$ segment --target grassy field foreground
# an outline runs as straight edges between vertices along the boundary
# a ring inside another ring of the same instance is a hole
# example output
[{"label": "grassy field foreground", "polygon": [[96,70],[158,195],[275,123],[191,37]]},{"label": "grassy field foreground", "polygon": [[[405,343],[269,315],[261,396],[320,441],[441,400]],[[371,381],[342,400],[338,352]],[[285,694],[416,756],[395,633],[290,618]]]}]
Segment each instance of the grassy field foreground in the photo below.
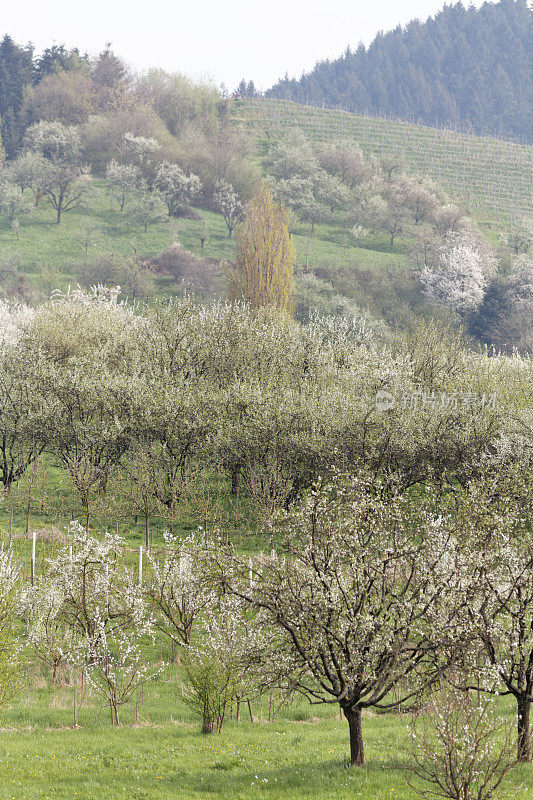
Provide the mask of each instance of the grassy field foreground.
[{"label": "grassy field foreground", "polygon": [[[86,800],[169,800],[218,799],[241,800],[258,797],[289,800],[347,800],[352,797],[367,800],[413,800],[417,796],[406,783],[408,715],[365,716],[364,724],[367,764],[364,768],[349,768],[347,726],[333,706],[318,707],[299,702],[279,712],[274,722],[268,723],[268,702],[253,707],[257,722],[228,720],[220,735],[203,736],[199,731],[199,721],[179,699],[179,687],[171,675],[146,689],[143,704],[137,703],[137,723],[134,724],[135,704],[123,710],[123,725],[112,730],[102,703],[88,700],[79,711],[79,729],[72,729],[72,690],[67,688],[33,690],[20,696],[12,709],[3,710],[0,737],[0,800],[47,800],[51,798]],[[519,786],[518,800],[533,798],[533,766],[515,768],[501,798]]]}]

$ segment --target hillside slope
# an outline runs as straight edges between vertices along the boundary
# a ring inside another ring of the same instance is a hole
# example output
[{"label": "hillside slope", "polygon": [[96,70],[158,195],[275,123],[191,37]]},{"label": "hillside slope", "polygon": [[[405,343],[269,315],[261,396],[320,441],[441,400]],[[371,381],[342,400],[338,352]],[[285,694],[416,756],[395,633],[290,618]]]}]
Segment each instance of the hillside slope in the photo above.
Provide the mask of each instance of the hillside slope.
[{"label": "hillside slope", "polygon": [[300,128],[313,140],[352,138],[358,142],[365,153],[377,155],[391,155],[403,161],[408,172],[426,175],[440,184],[472,212],[476,212],[502,222],[531,215],[533,207],[531,192],[533,173],[533,147],[493,138],[456,133],[448,130],[353,114],[343,111],[302,106],[289,101],[268,99],[238,99],[233,101],[231,111],[234,121],[241,125],[259,140],[274,141],[293,128]]}]

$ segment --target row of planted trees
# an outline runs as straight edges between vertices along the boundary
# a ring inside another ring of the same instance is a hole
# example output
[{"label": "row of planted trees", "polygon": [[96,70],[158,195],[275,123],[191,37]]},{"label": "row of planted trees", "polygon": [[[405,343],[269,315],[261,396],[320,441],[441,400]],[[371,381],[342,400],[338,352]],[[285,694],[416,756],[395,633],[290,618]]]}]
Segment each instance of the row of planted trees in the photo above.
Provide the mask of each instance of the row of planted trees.
[{"label": "row of planted trees", "polygon": [[[440,486],[448,473],[462,484],[476,473],[478,459],[484,454],[509,451],[509,458],[520,458],[530,432],[527,389],[531,378],[531,362],[526,358],[492,357],[465,351],[459,336],[425,323],[411,335],[383,344],[357,319],[313,319],[304,327],[274,311],[227,303],[204,308],[187,301],[133,307],[117,302],[117,291],[98,288],[89,292],[75,290],[33,310],[3,304],[0,337],[0,479],[8,505],[17,485],[41,456],[64,471],[77,491],[88,528],[95,499],[102,505],[116,503],[148,521],[152,513],[165,515],[169,528],[185,499],[202,494],[211,501],[222,490],[232,498],[234,520],[244,500],[263,514],[293,504],[319,477],[364,464],[376,474],[391,475],[404,489],[430,480]],[[375,399],[383,391],[394,401],[382,412]],[[209,502],[201,501],[195,514],[204,513]]]}]

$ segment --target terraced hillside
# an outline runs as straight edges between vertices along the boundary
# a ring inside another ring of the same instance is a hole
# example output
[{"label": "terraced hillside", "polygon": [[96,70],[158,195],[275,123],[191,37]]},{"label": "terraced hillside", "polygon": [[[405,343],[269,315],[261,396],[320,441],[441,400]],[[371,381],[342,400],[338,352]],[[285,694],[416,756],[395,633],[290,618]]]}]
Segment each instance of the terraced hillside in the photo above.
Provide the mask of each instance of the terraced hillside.
[{"label": "terraced hillside", "polygon": [[436,181],[472,211],[487,215],[499,222],[532,215],[533,147],[488,137],[480,137],[403,122],[352,114],[344,111],[302,106],[290,101],[267,99],[237,99],[232,102],[232,118],[260,139],[274,140],[292,128],[299,128],[315,140],[342,138],[355,138],[365,152],[377,155],[391,155],[401,158],[409,171],[425,174]]}]

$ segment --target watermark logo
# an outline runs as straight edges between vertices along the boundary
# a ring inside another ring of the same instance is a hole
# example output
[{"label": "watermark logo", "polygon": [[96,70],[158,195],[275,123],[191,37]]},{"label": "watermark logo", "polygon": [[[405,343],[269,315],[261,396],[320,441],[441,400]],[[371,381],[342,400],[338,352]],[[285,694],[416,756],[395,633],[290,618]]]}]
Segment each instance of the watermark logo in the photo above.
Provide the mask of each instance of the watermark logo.
[{"label": "watermark logo", "polygon": [[396,399],[394,395],[384,390],[378,390],[376,396],[375,402],[377,411],[383,412],[394,408],[396,403]]},{"label": "watermark logo", "polygon": [[376,394],[375,403],[377,411],[382,412],[395,408],[406,411],[428,411],[441,412],[468,408],[483,411],[495,411],[498,407],[498,396],[494,393],[486,393],[478,394],[473,392],[453,393],[418,390],[414,390],[410,392],[402,392],[398,396],[385,390],[378,390]]}]

